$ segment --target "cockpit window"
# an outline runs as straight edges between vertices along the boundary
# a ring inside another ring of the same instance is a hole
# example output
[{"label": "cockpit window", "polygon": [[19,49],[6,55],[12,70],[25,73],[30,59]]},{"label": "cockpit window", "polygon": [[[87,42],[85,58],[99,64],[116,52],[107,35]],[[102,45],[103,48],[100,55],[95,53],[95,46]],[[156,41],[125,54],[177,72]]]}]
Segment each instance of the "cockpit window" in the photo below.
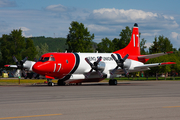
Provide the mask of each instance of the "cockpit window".
[{"label": "cockpit window", "polygon": [[53,55],[50,55],[50,57],[42,57],[38,60],[42,62],[51,61],[55,61],[55,59]]},{"label": "cockpit window", "polygon": [[53,55],[50,55],[50,57],[49,61],[55,61],[55,59]]},{"label": "cockpit window", "polygon": [[49,59],[49,57],[45,57],[43,61],[44,62],[48,61]]},{"label": "cockpit window", "polygon": [[49,57],[41,57],[39,61],[44,62],[48,61],[49,59]]},{"label": "cockpit window", "polygon": [[55,61],[55,58],[54,57],[50,57],[49,61]]}]

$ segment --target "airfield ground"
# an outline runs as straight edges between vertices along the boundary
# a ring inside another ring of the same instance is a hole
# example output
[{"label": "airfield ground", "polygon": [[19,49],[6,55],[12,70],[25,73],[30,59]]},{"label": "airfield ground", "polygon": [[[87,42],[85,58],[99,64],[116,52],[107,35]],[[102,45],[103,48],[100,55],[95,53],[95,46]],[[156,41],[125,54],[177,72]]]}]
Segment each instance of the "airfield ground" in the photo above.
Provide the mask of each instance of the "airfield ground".
[{"label": "airfield ground", "polygon": [[119,119],[124,120],[164,120],[168,119],[173,120],[179,120],[180,116],[179,112],[180,108],[180,81],[124,81],[122,82],[118,81],[118,86],[109,86],[107,82],[97,83],[83,84],[80,86],[58,86],[36,85],[6,85],[0,86],[0,119],[20,119],[32,120],[40,119],[47,120],[51,119],[56,120],[62,119],[64,120],[68,119],[79,120],[103,120],[115,120]]}]

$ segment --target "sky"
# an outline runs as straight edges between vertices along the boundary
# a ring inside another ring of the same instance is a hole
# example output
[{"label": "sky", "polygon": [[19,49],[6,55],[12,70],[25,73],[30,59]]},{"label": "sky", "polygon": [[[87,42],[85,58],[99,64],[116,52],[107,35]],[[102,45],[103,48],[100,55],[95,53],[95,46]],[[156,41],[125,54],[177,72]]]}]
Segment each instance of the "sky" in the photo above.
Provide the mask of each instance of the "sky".
[{"label": "sky", "polygon": [[134,25],[134,23],[138,23],[139,29],[140,34],[141,32],[141,40],[143,37],[146,41],[146,46],[149,47],[153,42],[155,37],[162,35],[170,40],[173,45],[173,47],[179,49],[180,47],[180,10],[179,6],[180,4],[180,0],[116,0],[0,0],[0,37],[4,34],[10,34],[13,29],[21,29],[23,32],[23,36],[28,37],[35,37],[39,36],[52,37],[62,37],[66,38],[69,32],[69,28],[72,21],[76,21],[83,24],[87,27],[90,34],[94,33],[95,37],[93,41],[98,43],[101,42],[101,39],[106,37],[112,40],[115,38],[120,38],[119,35],[122,30],[128,25],[131,29]]}]

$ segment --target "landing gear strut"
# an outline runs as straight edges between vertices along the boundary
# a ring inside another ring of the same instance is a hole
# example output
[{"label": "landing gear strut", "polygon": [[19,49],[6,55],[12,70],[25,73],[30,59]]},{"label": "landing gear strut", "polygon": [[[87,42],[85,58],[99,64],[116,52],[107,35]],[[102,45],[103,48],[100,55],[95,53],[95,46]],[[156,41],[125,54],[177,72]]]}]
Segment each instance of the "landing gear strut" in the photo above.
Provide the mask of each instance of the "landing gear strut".
[{"label": "landing gear strut", "polygon": [[64,81],[60,80],[59,79],[57,83],[59,87],[60,86],[65,86],[66,83]]},{"label": "landing gear strut", "polygon": [[48,85],[49,86],[54,86],[54,82],[53,84],[52,79],[47,79]]},{"label": "landing gear strut", "polygon": [[117,80],[115,79],[110,79],[109,81],[109,85],[117,85]]}]

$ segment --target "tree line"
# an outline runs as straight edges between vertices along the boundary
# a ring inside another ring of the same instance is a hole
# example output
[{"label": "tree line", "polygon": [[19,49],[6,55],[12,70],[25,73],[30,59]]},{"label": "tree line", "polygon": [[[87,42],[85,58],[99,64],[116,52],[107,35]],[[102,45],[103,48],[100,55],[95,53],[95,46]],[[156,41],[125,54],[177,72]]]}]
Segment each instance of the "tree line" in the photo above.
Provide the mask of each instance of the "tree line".
[{"label": "tree line", "polygon": [[[119,33],[119,38],[115,38],[112,40],[106,37],[102,39],[100,43],[97,43],[93,42],[94,36],[94,34],[91,34],[87,27],[85,27],[83,23],[80,23],[76,21],[72,21],[69,28],[69,32],[65,41],[62,45],[63,45],[56,50],[59,52],[65,52],[61,50],[63,49],[61,48],[65,46],[67,51],[70,52],[96,52],[96,51],[104,53],[109,53],[123,48],[127,46],[130,41],[131,37],[132,29],[127,26]],[[38,58],[43,54],[49,52],[49,47],[46,42],[42,43],[37,46],[34,45],[33,39],[38,39],[42,37],[37,38],[31,37],[33,38],[26,38],[22,36],[22,30],[20,29],[18,30],[13,30],[9,35],[5,34],[4,33],[0,39],[0,67],[3,67],[3,65],[8,64],[14,64],[14,62],[12,58],[13,54],[19,60],[21,60],[27,56],[28,56],[28,59],[34,61],[34,58]],[[145,47],[146,40],[143,38],[141,39],[140,44],[141,54],[150,54],[162,52],[175,51],[175,53],[173,54],[152,59],[149,60],[148,63],[156,63],[169,61],[173,61],[177,63],[176,65],[165,66],[161,67],[151,68],[153,69],[147,73],[150,74],[155,74],[155,72],[162,73],[167,73],[173,71],[180,72],[179,67],[180,53],[180,49],[178,50],[174,48],[172,44],[168,38],[161,35],[157,36],[159,37],[155,36],[153,43],[149,48],[148,50],[146,46]],[[57,40],[55,44],[58,42]],[[50,46],[54,46],[53,44]],[[43,40],[43,35],[42,38]]]}]

